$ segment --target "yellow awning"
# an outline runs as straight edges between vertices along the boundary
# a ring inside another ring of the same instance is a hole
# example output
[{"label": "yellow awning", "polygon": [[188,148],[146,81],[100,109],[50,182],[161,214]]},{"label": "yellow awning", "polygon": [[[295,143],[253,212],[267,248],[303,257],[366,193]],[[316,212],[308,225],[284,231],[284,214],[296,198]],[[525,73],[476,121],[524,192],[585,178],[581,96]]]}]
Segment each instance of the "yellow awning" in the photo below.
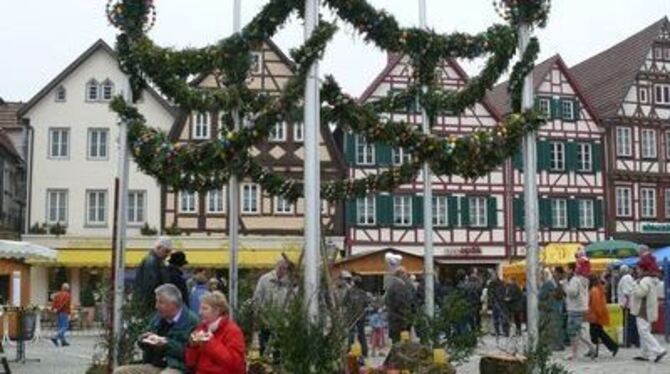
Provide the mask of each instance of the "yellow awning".
[{"label": "yellow awning", "polygon": [[[111,267],[111,250],[103,249],[58,249],[57,261],[49,263],[31,262],[35,264],[50,266],[79,267]],[[227,267],[229,263],[229,254],[227,250],[184,250],[190,267]],[[239,252],[239,265],[243,268],[269,268],[275,265],[283,252],[279,250],[262,250],[244,249]],[[136,267],[149,252],[145,249],[127,249],[126,254],[126,267]],[[297,262],[300,256],[300,251],[283,251],[290,260]]]},{"label": "yellow awning", "polygon": [[[566,266],[570,263],[575,261],[574,254],[583,246],[578,243],[550,243],[543,248],[540,252],[540,263],[545,266]],[[526,261],[524,260],[503,266],[503,277],[525,275]],[[602,258],[590,259],[591,266],[593,271],[603,271],[610,264],[615,261],[614,259]]]}]

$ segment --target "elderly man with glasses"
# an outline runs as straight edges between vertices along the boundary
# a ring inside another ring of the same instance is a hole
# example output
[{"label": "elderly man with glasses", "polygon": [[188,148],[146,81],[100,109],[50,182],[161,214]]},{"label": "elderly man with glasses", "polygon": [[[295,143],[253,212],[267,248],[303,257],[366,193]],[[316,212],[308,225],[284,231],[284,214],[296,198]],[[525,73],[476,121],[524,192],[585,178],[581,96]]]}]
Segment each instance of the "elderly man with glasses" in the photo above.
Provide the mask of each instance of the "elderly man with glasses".
[{"label": "elderly man with glasses", "polygon": [[185,360],[185,349],[191,333],[198,324],[198,318],[184,305],[180,290],[172,284],[164,284],[155,289],[155,304],[156,312],[150,321],[146,332],[140,335],[138,343],[143,352],[143,364],[124,366],[115,369],[114,374],[178,374],[186,371]]}]

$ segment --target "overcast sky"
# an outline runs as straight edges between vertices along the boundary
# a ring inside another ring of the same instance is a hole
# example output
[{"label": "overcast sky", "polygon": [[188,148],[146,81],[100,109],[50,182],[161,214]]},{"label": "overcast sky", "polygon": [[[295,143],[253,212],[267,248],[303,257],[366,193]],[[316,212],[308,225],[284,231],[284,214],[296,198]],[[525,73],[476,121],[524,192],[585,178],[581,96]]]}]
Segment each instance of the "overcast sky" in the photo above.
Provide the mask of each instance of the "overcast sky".
[{"label": "overcast sky", "polygon": [[[27,101],[80,54],[99,38],[113,44],[116,30],[108,24],[104,12],[106,0],[0,0],[0,96],[8,100]],[[542,47],[541,60],[559,52],[570,66],[618,42],[670,13],[670,0],[554,0],[549,23],[546,29],[537,31]],[[157,23],[150,35],[162,46],[204,46],[232,33],[232,0],[156,0],[158,15]],[[334,74],[348,92],[358,96],[385,65],[385,54],[371,46],[365,45],[352,28],[341,23],[340,32],[330,46],[322,64],[322,72]],[[441,32],[463,31],[473,33],[482,31],[492,24],[501,21],[493,9],[491,0],[427,0],[429,26]],[[376,6],[386,9],[396,16],[403,25],[416,25],[418,21],[418,0],[368,0]],[[295,19],[274,38],[278,45],[287,51],[302,41],[302,26]],[[267,0],[242,0],[243,23],[251,19]],[[481,66],[481,60],[464,64],[468,73],[474,75]]]}]

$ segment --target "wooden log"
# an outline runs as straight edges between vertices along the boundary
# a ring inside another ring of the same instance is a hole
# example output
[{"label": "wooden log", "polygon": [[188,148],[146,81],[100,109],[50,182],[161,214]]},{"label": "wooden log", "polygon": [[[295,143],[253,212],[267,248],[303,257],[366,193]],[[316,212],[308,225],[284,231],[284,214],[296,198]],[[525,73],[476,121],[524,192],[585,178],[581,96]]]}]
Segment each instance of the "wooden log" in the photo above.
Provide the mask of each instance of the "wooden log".
[{"label": "wooden log", "polygon": [[480,374],[523,374],[527,372],[526,358],[517,356],[491,355],[486,355],[481,358],[480,363]]}]

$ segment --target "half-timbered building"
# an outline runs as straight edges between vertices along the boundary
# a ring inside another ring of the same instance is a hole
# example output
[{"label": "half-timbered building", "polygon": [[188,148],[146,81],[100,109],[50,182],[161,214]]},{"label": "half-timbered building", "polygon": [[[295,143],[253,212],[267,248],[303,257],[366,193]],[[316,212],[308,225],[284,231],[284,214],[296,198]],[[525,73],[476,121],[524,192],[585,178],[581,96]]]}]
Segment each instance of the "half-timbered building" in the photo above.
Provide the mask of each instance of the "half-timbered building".
[{"label": "half-timbered building", "polygon": [[606,152],[608,181],[607,198],[607,236],[635,241],[655,246],[667,244],[670,231],[670,22],[665,17],[618,44],[582,62],[571,69],[600,118],[604,128],[607,140]]},{"label": "half-timbered building", "polygon": [[[604,213],[603,130],[598,126],[597,118],[590,104],[582,93],[578,84],[558,54],[535,66],[533,78],[536,107],[548,121],[538,132],[537,145],[537,177],[539,205],[539,241],[542,246],[552,243],[571,243],[588,244],[605,238]],[[524,209],[523,191],[524,187],[523,158],[520,151],[513,159],[509,178],[512,209],[508,210],[511,232],[511,246],[516,249],[516,255],[525,256]],[[492,90],[491,98],[501,112],[510,113],[508,83],[502,83]]]},{"label": "half-timbered building", "polygon": [[[502,167],[477,180],[466,180],[461,177],[432,176],[433,199],[434,247],[436,258],[449,263],[496,264],[508,254],[504,203],[508,179]],[[424,242],[423,217],[423,177],[419,176],[414,182],[401,186],[391,193],[381,193],[350,201],[346,203],[347,221],[346,240],[348,252],[352,255],[388,248],[395,248],[404,252],[422,255]],[[399,165],[413,156],[401,148],[393,148],[386,144],[371,144],[364,137],[349,133],[344,136],[344,146],[350,177],[361,178],[394,165]],[[468,109],[460,116],[444,114],[438,117],[432,131],[437,136],[463,135],[478,129],[494,126],[499,120],[498,112],[485,100]],[[365,91],[360,100],[365,102],[384,97],[391,91],[405,89],[412,81],[412,68],[406,56],[390,55],[386,67]],[[459,90],[467,83],[467,76],[455,60],[445,60],[439,66],[439,78],[444,90]],[[421,126],[421,112],[414,107],[401,112],[384,114],[391,120],[401,120]]]},{"label": "half-timbered building", "polygon": [[[304,223],[304,199],[299,199],[294,204],[279,197],[271,197],[258,185],[249,180],[242,180],[240,187],[240,240],[242,249],[259,252],[269,250],[290,250],[294,252],[302,248],[302,235]],[[228,233],[228,191],[226,187],[217,190],[196,192],[164,190],[163,226],[168,231],[178,229],[181,233],[191,236],[217,237],[215,246],[225,246],[225,240],[220,239]],[[253,147],[250,152],[263,166],[272,168],[275,172],[298,179],[303,179],[304,151],[303,141],[304,131],[303,122],[287,122],[276,123],[267,140]],[[261,49],[252,53],[253,63],[247,87],[270,94],[279,94],[293,74],[293,63],[272,41],[266,41]],[[216,138],[221,135],[222,126],[231,127],[230,113],[208,112],[194,113],[187,114],[170,136],[176,141],[187,142],[200,142]],[[321,129],[319,140],[322,180],[342,179],[346,171],[342,155],[335,143],[329,127],[325,124]],[[324,202],[322,208],[322,233],[341,248],[343,229],[343,204],[328,204]],[[194,84],[200,87],[220,87],[215,74],[209,74],[197,78]],[[249,124],[245,118],[245,125]]]}]

